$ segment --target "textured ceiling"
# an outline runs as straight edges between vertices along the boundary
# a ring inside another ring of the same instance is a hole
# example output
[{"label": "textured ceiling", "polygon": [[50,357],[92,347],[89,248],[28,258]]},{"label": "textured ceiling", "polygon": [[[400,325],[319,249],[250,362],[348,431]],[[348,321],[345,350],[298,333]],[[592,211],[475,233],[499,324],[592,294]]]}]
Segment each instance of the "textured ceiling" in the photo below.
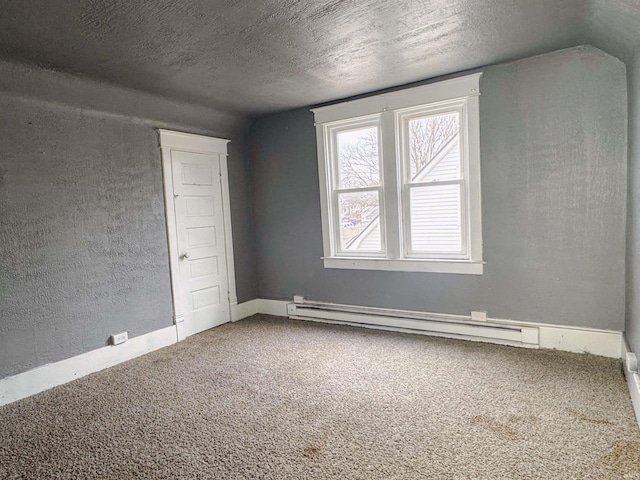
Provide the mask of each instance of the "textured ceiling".
[{"label": "textured ceiling", "polygon": [[106,0],[48,1],[0,0],[0,57],[14,61],[32,63],[215,108],[246,113],[261,113],[320,103],[502,61],[584,43],[589,37],[589,26],[597,25],[593,13],[611,3],[633,5],[637,0],[594,1],[578,0],[267,0],[256,2],[237,0],[148,0],[142,1]]}]

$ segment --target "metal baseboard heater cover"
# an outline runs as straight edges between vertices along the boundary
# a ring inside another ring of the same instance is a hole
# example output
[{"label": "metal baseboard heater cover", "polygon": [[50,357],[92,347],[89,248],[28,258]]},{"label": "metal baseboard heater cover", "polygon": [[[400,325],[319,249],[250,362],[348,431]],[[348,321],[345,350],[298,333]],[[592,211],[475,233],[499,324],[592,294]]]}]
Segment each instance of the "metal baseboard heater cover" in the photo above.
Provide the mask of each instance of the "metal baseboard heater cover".
[{"label": "metal baseboard heater cover", "polygon": [[304,300],[301,303],[297,297],[296,302],[288,304],[288,316],[295,319],[319,321],[331,323],[341,323],[374,328],[408,331],[436,336],[455,338],[535,348],[539,348],[539,329],[536,327],[500,324],[488,322],[472,322],[470,316],[437,314],[433,313],[344,305]]}]

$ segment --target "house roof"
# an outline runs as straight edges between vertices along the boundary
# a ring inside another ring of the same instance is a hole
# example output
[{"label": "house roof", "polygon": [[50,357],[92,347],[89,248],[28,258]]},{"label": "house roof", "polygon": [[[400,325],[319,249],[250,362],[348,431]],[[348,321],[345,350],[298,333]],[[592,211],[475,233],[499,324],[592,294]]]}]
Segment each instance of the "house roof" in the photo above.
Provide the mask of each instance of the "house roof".
[{"label": "house roof", "polygon": [[26,2],[22,0],[0,0],[0,59],[43,66],[224,111],[257,114],[322,103],[434,77],[586,43],[590,43],[628,61],[640,43],[640,11],[635,0],[512,0],[500,1],[435,0],[427,2],[411,0],[316,1],[264,0],[259,2],[187,0],[127,1],[82,0],[71,2]]},{"label": "house roof", "polygon": [[415,181],[423,181],[427,176],[443,157],[444,157],[451,151],[453,147],[457,145],[459,140],[459,134],[455,134],[444,144],[441,147],[433,156],[414,176],[412,180]]}]

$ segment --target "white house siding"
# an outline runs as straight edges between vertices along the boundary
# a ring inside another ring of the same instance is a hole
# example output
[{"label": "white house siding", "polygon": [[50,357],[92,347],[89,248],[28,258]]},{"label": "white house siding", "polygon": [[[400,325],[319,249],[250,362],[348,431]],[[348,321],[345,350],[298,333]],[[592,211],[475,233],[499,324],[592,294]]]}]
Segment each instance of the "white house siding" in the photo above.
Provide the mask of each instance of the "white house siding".
[{"label": "white house siding", "polygon": [[460,178],[460,150],[459,137],[456,135],[448,146],[450,150],[442,152],[443,156],[441,159],[434,162],[433,166],[429,165],[416,175],[415,182],[424,182],[453,180]]},{"label": "white house siding", "polygon": [[[415,187],[410,189],[411,230],[411,250],[415,252],[438,252],[449,253],[460,252],[462,248],[462,223],[459,185],[435,185],[426,187]],[[427,182],[452,180],[460,178],[460,147],[459,138],[455,137],[451,142],[447,151],[442,152],[443,156],[439,159],[435,159],[433,166],[427,166],[423,171],[418,173],[415,182]]]},{"label": "white house siding", "polygon": [[415,187],[410,190],[411,228],[411,251],[416,252],[441,252],[452,253],[461,251],[460,185],[446,185],[442,186]]}]

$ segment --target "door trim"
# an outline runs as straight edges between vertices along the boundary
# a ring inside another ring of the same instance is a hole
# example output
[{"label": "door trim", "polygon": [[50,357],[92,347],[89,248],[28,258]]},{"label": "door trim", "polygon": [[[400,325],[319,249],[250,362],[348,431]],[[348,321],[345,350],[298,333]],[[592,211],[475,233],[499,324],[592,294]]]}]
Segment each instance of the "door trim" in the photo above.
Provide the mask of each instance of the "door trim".
[{"label": "door trim", "polygon": [[171,285],[174,315],[173,319],[176,326],[178,341],[185,339],[183,300],[181,296],[179,267],[178,262],[179,256],[175,215],[173,180],[171,161],[171,151],[177,151],[219,155],[222,187],[222,203],[227,273],[227,297],[229,304],[229,313],[238,302],[237,297],[235,275],[228,175],[227,148],[229,140],[162,129],[158,129],[159,137],[159,145],[161,150],[167,231],[169,254]]}]

